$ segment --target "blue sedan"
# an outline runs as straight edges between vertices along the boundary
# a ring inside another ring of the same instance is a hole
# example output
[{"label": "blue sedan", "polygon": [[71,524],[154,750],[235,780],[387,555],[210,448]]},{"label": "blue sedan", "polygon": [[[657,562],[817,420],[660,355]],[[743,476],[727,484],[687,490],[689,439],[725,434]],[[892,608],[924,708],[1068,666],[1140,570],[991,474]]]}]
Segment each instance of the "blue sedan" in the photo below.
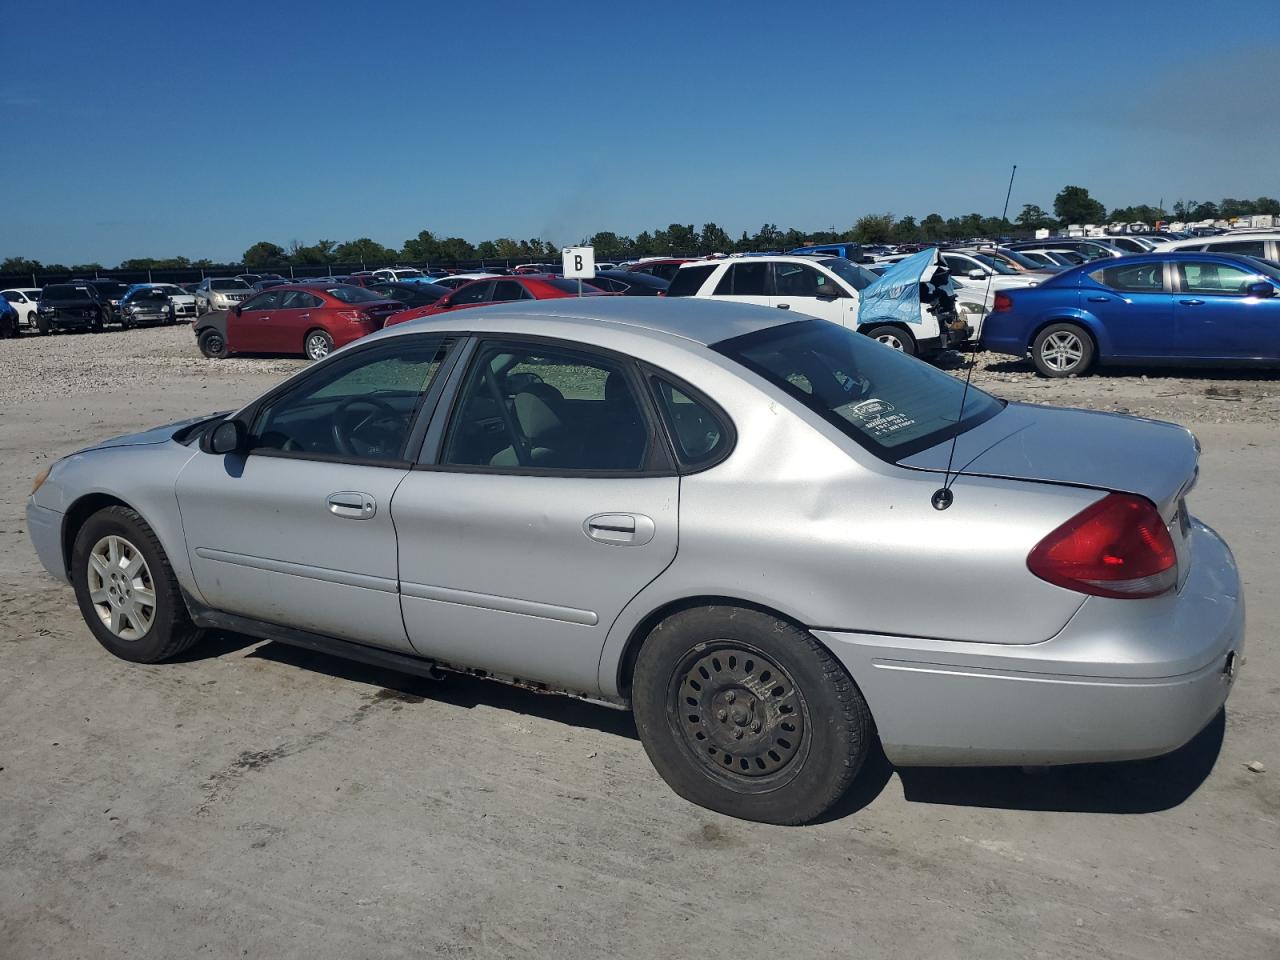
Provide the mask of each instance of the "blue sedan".
[{"label": "blue sedan", "polygon": [[1032,287],[998,292],[982,333],[982,348],[1021,357],[1030,356],[1040,374],[1054,378],[1085,374],[1096,364],[1280,365],[1280,266],[1251,257],[1190,251],[1132,256],[1082,264]]}]

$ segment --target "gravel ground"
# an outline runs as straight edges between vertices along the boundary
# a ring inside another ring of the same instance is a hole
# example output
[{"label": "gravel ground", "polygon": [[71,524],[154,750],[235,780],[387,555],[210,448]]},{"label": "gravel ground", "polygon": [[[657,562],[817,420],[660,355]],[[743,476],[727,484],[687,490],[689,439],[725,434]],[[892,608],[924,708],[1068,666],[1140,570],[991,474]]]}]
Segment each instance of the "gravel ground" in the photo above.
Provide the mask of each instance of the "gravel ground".
[{"label": "gravel ground", "polygon": [[289,359],[201,360],[187,327],[0,341],[0,958],[335,957],[809,957],[1280,958],[1280,656],[1270,642],[1280,624],[1275,500],[1277,379],[1249,374],[1104,375],[1062,382],[1043,381],[1008,359],[979,355],[973,381],[999,395],[1174,419],[1195,429],[1205,448],[1193,510],[1230,540],[1244,573],[1251,620],[1248,659],[1224,719],[1176,755],[1142,763],[1049,770],[897,770],[875,761],[835,818],[810,828],[778,828],[733,821],[688,805],[670,792],[649,767],[627,714],[461,678],[432,683],[230,635],[213,636],[186,662],[143,668],[112,659],[88,636],[69,591],[41,574],[26,539],[22,511],[31,476],[46,462],[98,438],[246,402],[303,364]]}]

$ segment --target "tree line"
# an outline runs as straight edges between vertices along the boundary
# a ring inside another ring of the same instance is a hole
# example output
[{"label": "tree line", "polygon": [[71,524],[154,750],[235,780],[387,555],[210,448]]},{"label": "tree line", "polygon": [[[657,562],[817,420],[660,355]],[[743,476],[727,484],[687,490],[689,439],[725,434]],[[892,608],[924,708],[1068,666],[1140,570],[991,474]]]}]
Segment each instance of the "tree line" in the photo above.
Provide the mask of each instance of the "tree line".
[{"label": "tree line", "polygon": [[[803,231],[766,222],[754,234],[744,230],[736,240],[716,223],[672,225],[630,236],[603,230],[580,240],[581,244],[594,247],[599,260],[617,260],[637,257],[719,252],[723,253],[785,250],[805,245],[842,242],[875,243],[928,243],[970,238],[1026,235],[1035,230],[1059,228],[1072,224],[1147,223],[1171,219],[1195,221],[1263,214],[1280,215],[1280,201],[1267,197],[1248,200],[1226,198],[1217,203],[1178,200],[1169,211],[1145,204],[1108,209],[1081,186],[1067,185],[1054,197],[1052,215],[1036,204],[1025,204],[1013,220],[973,213],[947,219],[934,212],[921,219],[888,213],[863,215],[847,230]],[[547,240],[499,238],[474,244],[462,237],[442,237],[424,229],[397,249],[365,237],[341,242],[322,239],[308,245],[296,240],[285,246],[264,239],[246,249],[240,262],[246,270],[335,264],[448,263],[487,260],[553,260],[559,258],[559,248]],[[92,273],[105,268],[100,264],[45,264],[23,257],[10,257],[0,262],[0,273]],[[209,259],[167,258],[131,258],[118,265],[120,270],[209,269],[220,266]]]}]

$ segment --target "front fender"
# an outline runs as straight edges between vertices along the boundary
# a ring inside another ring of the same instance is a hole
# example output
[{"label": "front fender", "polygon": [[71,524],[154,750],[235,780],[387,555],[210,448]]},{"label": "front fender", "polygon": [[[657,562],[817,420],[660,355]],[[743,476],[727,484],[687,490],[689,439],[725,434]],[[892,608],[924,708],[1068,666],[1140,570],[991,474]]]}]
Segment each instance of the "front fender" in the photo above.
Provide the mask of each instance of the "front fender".
[{"label": "front fender", "polygon": [[76,507],[90,497],[107,497],[124,503],[143,517],[155,533],[181,586],[199,598],[190,564],[175,489],[177,472],[198,452],[174,441],[157,444],[96,448],[72,454],[55,464],[48,478],[32,498],[36,505],[63,516],[62,557],[64,569],[68,563],[68,525],[77,519]]}]

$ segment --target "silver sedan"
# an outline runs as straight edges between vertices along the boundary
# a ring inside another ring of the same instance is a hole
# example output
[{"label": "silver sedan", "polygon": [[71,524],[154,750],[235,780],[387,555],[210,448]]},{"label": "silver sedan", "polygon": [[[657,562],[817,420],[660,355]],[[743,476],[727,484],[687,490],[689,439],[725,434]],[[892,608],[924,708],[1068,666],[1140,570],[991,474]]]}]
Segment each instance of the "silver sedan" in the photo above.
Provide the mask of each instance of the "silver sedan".
[{"label": "silver sedan", "polygon": [[238,411],[106,441],[62,460],[38,478],[27,511],[31,540],[48,571],[71,584],[90,632],[114,655],[146,664],[177,656],[209,628],[228,629],[420,674],[462,670],[629,707],[654,767],[682,797],[733,816],[787,824],[818,818],[848,789],[876,737],[895,764],[1045,764],[1141,758],[1177,749],[1222,709],[1240,661],[1245,618],[1238,573],[1226,543],[1188,513],[1184,498],[1197,478],[1198,444],[1184,428],[1127,417],[1005,403],[840,326],[764,308],[696,300],[595,298],[469,309],[402,324],[336,352]]}]

